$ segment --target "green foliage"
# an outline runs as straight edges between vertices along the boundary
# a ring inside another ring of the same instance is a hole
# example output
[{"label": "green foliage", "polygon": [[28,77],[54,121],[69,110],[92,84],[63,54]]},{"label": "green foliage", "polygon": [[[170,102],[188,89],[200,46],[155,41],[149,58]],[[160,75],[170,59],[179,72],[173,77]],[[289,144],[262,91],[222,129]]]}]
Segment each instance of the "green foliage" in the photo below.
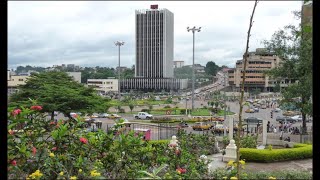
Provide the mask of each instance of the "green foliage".
[{"label": "green foliage", "polygon": [[[257,136],[245,135],[247,136],[243,136],[241,139],[240,148],[256,148],[257,146]],[[236,143],[238,140],[238,139],[236,136],[235,139]]]},{"label": "green foliage", "polygon": [[[47,121],[43,113],[39,111],[27,108],[23,108],[21,112],[10,108],[8,117],[11,121],[8,127],[10,128],[8,136],[8,175],[9,179],[17,179],[23,177],[37,176],[38,179],[70,179],[75,176],[79,179],[129,179],[152,178],[169,178],[178,179],[183,178],[200,179],[207,178],[207,162],[200,160],[199,155],[210,153],[214,143],[214,138],[212,137],[192,134],[188,135],[180,131],[178,132],[179,150],[169,145],[170,140],[152,141],[145,141],[133,131],[127,131],[114,135],[113,132],[107,133],[101,130],[97,132],[88,132],[81,128],[85,120],[81,117],[64,121],[60,121],[56,125],[54,121]],[[177,173],[178,167],[187,170],[183,173]],[[20,128],[21,132],[12,131]],[[121,125],[122,119],[116,125]],[[24,122],[24,126],[18,126]]]},{"label": "green foliage", "polygon": [[[278,179],[286,179],[290,180],[301,179],[309,180],[313,179],[312,177],[312,173],[311,173],[307,171],[294,171],[286,170],[283,170],[279,171],[273,171],[263,172],[265,171],[259,172],[247,172],[245,171],[240,174],[241,179],[250,179],[261,180],[268,179],[271,177]],[[218,168],[211,172],[209,177],[215,179],[222,179],[229,176],[229,173],[227,169],[223,168]]]},{"label": "green foliage", "polygon": [[208,62],[207,63],[205,69],[206,74],[213,76],[215,76],[220,69],[222,69],[217,65],[214,63],[216,62],[210,61]]},{"label": "green foliage", "polygon": [[131,111],[132,112],[134,108],[134,105],[133,104],[129,104],[129,107]]},{"label": "green foliage", "polygon": [[272,150],[272,145],[268,145],[268,150],[272,151],[270,150]]},{"label": "green foliage", "polygon": [[269,162],[282,161],[300,159],[311,158],[313,157],[312,152],[312,145],[300,144],[294,146],[294,148],[278,149],[274,149],[271,151],[267,149],[263,149],[263,150],[259,149],[241,148],[240,149],[241,157],[242,159],[246,159],[246,161],[257,162]]},{"label": "green foliage", "polygon": [[[269,71],[267,74],[274,78],[288,79],[293,83],[288,86],[284,91],[282,91],[284,99],[289,102],[293,102],[300,110],[302,114],[303,126],[303,133],[307,132],[306,131],[306,115],[312,115],[312,103],[311,99],[312,93],[312,78],[313,74],[312,61],[312,28],[310,24],[304,23],[297,27],[289,25],[282,29],[274,33],[272,37],[269,41],[265,41],[265,45],[269,51],[275,52],[282,60],[280,66]],[[302,99],[299,101],[293,101],[293,99],[299,97]],[[300,20],[301,16],[299,12],[295,13]]]},{"label": "green foliage", "polygon": [[29,99],[37,100],[39,104],[42,104],[43,108],[43,112],[47,112],[51,113],[54,111],[60,111],[70,118],[70,112],[75,111],[85,112],[92,113],[96,111],[104,112],[105,107],[108,103],[104,101],[100,96],[96,95],[96,91],[91,88],[88,88],[75,81],[69,76],[63,72],[54,72],[44,72],[37,74],[32,74],[27,80],[25,85],[19,86],[20,91],[12,96],[10,98],[10,104],[14,105],[21,104],[27,105],[31,105]]}]

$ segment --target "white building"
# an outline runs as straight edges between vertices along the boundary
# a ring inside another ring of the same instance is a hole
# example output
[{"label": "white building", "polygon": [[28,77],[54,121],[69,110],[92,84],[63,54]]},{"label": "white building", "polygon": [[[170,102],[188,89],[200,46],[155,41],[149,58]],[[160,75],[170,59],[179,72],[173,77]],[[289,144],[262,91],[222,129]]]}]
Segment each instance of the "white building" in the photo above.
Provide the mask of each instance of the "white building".
[{"label": "white building", "polygon": [[74,80],[80,83],[81,83],[81,72],[67,72],[68,75],[72,77],[73,77]]},{"label": "white building", "polygon": [[98,93],[104,94],[110,91],[118,92],[118,79],[88,79],[87,82],[87,86],[89,87],[93,87],[94,89],[98,91]]},{"label": "white building", "polygon": [[184,61],[174,61],[174,68],[180,68],[184,66]]}]

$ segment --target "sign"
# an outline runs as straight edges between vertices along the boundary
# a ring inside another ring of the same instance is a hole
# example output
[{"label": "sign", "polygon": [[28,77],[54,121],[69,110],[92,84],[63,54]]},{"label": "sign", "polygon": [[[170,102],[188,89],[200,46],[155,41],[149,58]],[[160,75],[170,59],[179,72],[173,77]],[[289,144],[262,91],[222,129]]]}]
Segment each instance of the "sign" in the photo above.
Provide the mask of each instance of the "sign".
[{"label": "sign", "polygon": [[170,115],[171,113],[170,109],[169,111],[168,109],[166,112],[166,115]]},{"label": "sign", "polygon": [[151,5],[151,7],[149,8],[154,9],[158,9],[158,5]]}]

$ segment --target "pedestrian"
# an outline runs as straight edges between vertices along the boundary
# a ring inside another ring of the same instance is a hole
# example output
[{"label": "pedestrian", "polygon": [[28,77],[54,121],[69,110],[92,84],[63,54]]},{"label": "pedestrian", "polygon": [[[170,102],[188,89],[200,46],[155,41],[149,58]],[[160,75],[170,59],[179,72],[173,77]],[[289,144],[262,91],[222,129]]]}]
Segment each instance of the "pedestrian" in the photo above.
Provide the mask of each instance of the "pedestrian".
[{"label": "pedestrian", "polygon": [[277,130],[275,126],[274,129],[274,133],[277,133]]},{"label": "pedestrian", "polygon": [[267,133],[269,133],[270,129],[269,131],[270,125],[270,121],[268,121],[267,126]]}]

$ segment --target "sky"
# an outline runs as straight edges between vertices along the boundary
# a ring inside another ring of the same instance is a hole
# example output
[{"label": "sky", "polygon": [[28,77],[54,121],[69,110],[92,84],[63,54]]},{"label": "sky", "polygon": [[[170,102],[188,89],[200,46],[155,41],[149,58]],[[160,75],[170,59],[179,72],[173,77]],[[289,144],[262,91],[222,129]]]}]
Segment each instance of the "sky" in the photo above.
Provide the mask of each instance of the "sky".
[{"label": "sky", "polygon": [[[218,66],[226,65],[233,68],[237,60],[241,59],[245,49],[250,17],[253,9],[254,1],[117,1],[28,1],[8,1],[8,69],[14,69],[18,66],[26,66],[26,65],[47,67],[55,65],[68,64],[73,64],[85,67],[118,67],[118,47],[114,45],[114,41],[124,41],[125,45],[121,46],[121,66],[130,67],[135,64],[135,47],[134,43],[135,37],[135,10],[142,9],[149,9],[151,4],[158,4],[159,8],[165,8],[174,13],[174,60],[184,60],[186,65],[192,64],[192,33],[187,31],[187,27],[201,27],[201,32],[195,33],[195,63],[205,65],[209,61],[214,61]],[[299,21],[294,18],[293,11],[301,10],[302,1],[259,1],[254,16],[254,23],[252,27],[249,47],[249,51],[253,51],[257,48],[263,47],[262,41],[270,39],[274,32],[290,24],[298,25]]]}]

